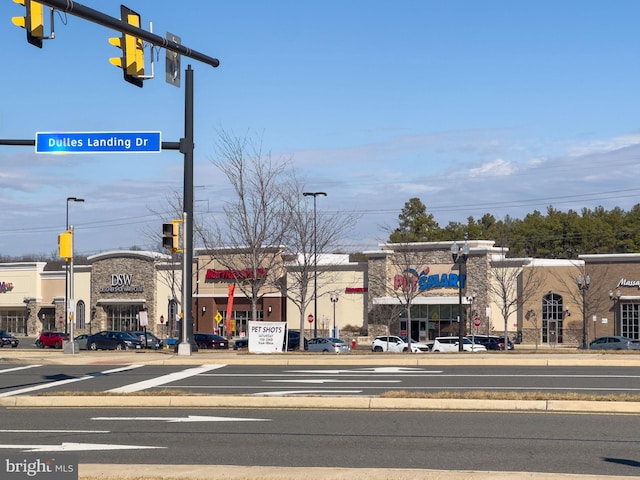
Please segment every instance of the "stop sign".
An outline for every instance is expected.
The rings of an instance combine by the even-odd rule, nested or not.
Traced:
[[[477,327],[479,327],[481,324],[480,318],[478,317],[474,317],[474,325]]]
[[[309,323],[313,323],[314,319],[314,318],[313,314],[309,314],[307,318],[307,320]]]

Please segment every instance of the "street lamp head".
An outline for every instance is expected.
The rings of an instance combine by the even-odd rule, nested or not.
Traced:
[[[71,201],[76,202],[84,202],[85,200],[86,199],[75,197],[67,197],[67,202]]]
[[[314,197],[314,198],[318,196],[327,196],[327,193],[325,192],[303,192],[303,196],[307,197],[310,196]]]
[[[453,261],[456,262],[459,260],[463,262],[467,262],[466,261],[470,251],[468,243],[466,241],[461,247],[454,241],[451,247],[451,252]]]
[[[590,277],[591,276],[587,275],[583,277],[582,275],[578,275],[577,278],[577,283],[580,289],[584,289],[585,290],[589,288],[590,282]]]

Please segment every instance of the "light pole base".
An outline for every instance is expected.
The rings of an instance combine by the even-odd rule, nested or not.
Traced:
[[[178,349],[177,354],[180,356],[189,356],[193,353],[192,352],[191,344],[187,342],[182,342],[178,344]]]
[[[66,354],[79,354],[80,352],[78,342],[74,341],[68,341],[64,343],[63,348],[63,353]]]

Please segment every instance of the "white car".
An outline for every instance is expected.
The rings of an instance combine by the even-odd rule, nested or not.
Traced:
[[[378,336],[373,341],[371,347],[372,351],[377,352],[391,352],[400,353],[409,351],[409,345],[404,339],[398,336]],[[411,351],[414,353],[419,353],[429,351],[429,347],[427,345],[412,341],[411,346]]]
[[[459,352],[459,337],[437,337],[434,342],[432,352]],[[463,340],[463,351],[468,352],[472,352],[487,351],[485,345],[475,344],[468,338],[464,337]]]

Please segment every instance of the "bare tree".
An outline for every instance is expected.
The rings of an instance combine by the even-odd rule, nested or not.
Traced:
[[[322,267],[318,272],[316,262],[316,254],[326,252],[330,249],[332,243],[342,236],[354,222],[354,215],[344,212],[337,212],[330,215],[324,214],[317,215],[307,202],[302,201],[304,189],[304,184],[292,174],[288,182],[284,187],[286,208],[289,219],[289,226],[285,239],[287,251],[287,285],[283,291],[291,302],[299,310],[300,332],[304,331],[305,313],[314,297],[310,293],[309,284],[315,279],[320,285],[319,291],[333,280],[332,275]],[[304,345],[301,341],[300,350],[304,349]]]
[[[253,320],[257,320],[257,303],[264,294],[264,285],[275,285],[282,281],[282,247],[289,224],[290,216],[287,211],[286,192],[281,185],[287,174],[287,162],[274,160],[269,153],[263,153],[261,142],[247,137],[235,137],[222,130],[217,145],[220,159],[212,161],[226,177],[234,192],[235,196],[223,205],[224,216],[216,221],[214,230],[208,235],[203,235],[203,241],[208,248],[215,252],[215,260],[236,274],[234,280],[244,296],[250,300]]]
[[[580,317],[572,322],[572,330],[575,336],[582,338],[579,342],[582,348],[588,348],[589,338],[589,313],[606,310],[606,304],[603,296],[599,294],[599,289],[606,288],[606,279],[610,277],[610,270],[608,266],[589,272],[584,261],[580,260],[570,261],[570,275],[553,274],[560,286],[559,292],[578,308]],[[566,309],[566,317],[572,314]],[[598,286],[591,290],[591,285]],[[595,325],[593,338],[596,336]]]
[[[544,280],[544,275],[532,268],[523,268],[532,261],[526,258],[505,258],[504,249],[500,257],[492,259],[490,270],[490,279],[488,283],[488,291],[498,305],[504,322],[505,353],[507,352],[508,334],[508,321],[512,314],[516,314],[519,308],[537,293]]]

